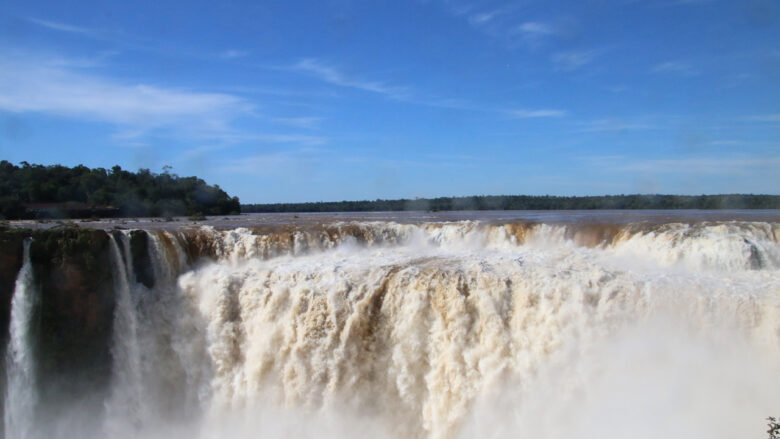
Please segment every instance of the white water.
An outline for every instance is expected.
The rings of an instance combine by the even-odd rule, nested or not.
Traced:
[[[138,292],[130,249],[130,241],[128,235],[124,233],[120,235],[123,251],[121,251],[113,235],[109,233],[111,263],[115,287],[115,304],[112,347],[113,371],[110,396],[106,404],[106,413],[105,430],[111,436],[115,436],[139,425],[143,418],[144,403],[143,399],[144,392],[141,374],[141,354],[138,336],[137,301],[135,296]]]
[[[319,229],[254,234],[250,229],[148,232],[156,284],[151,290],[135,283],[127,238],[123,236],[124,260],[115,241],[111,241],[118,295],[115,328],[115,379],[107,408],[109,421],[99,437],[210,438],[296,437],[542,438],[565,437],[708,438],[763,437],[765,417],[777,413],[780,401],[776,386],[780,372],[780,250],[776,223],[711,223],[626,227],[605,236],[560,225],[491,225],[468,221],[444,224],[345,223]],[[187,266],[187,242],[215,249],[216,261]],[[123,290],[138,298],[122,302]]]
[[[461,223],[422,226],[379,223],[362,225],[368,248],[340,235],[335,245],[324,235],[297,233],[286,251],[271,248],[274,240],[242,230],[221,233],[225,249],[219,262],[182,275],[178,284],[187,301],[196,305],[207,335],[207,361],[213,365],[211,412],[218,420],[226,412],[267,410],[263,404],[322,413],[345,413],[377,421],[388,435],[431,437],[558,437],[623,437],[635,429],[634,437],[734,437],[734,433],[761,433],[763,413],[771,413],[780,403],[776,390],[780,360],[780,283],[777,242],[771,224],[670,225],[643,232],[618,234],[614,241],[586,249],[565,238],[565,227],[538,225],[518,235],[508,227]],[[645,416],[657,424],[646,426]]]
[[[30,255],[30,246],[31,242],[28,238],[24,243],[23,263],[16,280],[11,305],[11,314],[9,328],[9,341],[7,349],[5,363],[7,382],[6,386],[4,422],[5,437],[10,438],[26,439],[33,437],[34,432],[35,410],[38,396],[36,391],[35,372],[35,361],[31,333],[31,322],[35,293],[34,280]]]

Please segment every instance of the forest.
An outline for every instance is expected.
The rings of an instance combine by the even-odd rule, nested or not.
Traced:
[[[248,204],[242,205],[242,213],[261,212],[338,212],[399,211],[409,210],[424,211],[493,210],[582,210],[605,209],[780,209],[780,196],[772,195],[734,194],[689,196],[683,195],[634,195],[578,196],[530,196],[526,195],[450,197],[363,201],[317,202],[300,203]]]
[[[210,185],[198,177],[181,177],[170,172],[171,167],[164,167],[162,173],[155,173],[147,169],[140,169],[136,172],[126,171],[117,165],[110,169],[98,168],[92,169],[82,165],[71,167],[56,165],[46,166],[21,162],[19,167],[3,159],[0,163],[0,219],[84,218],[97,217],[167,217],[187,215],[220,215],[244,213],[301,212],[432,211],[487,210],[696,209],[780,209],[780,195],[729,194],[689,196],[683,195],[530,196],[526,195],[420,198],[410,199],[261,204],[240,204],[238,197],[231,197],[217,185]]]
[[[19,167],[3,159],[0,163],[0,219],[119,217],[203,215],[237,214],[241,211],[238,197],[231,197],[217,185],[210,185],[198,177],[183,177],[170,173],[171,167],[164,167],[164,173],[154,173],[147,169],[140,169],[136,172],[127,171],[116,165],[110,169],[96,168],[92,169],[82,165],[71,167],[56,165],[46,166],[21,162]]]

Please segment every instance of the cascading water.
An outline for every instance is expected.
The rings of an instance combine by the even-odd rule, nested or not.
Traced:
[[[110,398],[106,403],[106,432],[113,437],[137,427],[143,419],[143,400],[144,390],[142,386],[141,365],[141,354],[138,337],[137,305],[134,294],[137,289],[129,240],[126,233],[120,235],[123,251],[121,251],[113,234],[109,234],[111,262],[116,296],[114,314],[113,337],[112,343],[113,373]]]
[[[302,228],[216,230],[212,228],[143,232],[155,283],[148,288],[136,282],[129,234],[109,238],[116,295],[113,347],[113,377],[106,405],[106,427],[94,437],[204,438],[297,437],[534,437],[761,437],[764,418],[780,407],[775,385],[780,367],[780,249],[777,223],[744,222],[601,225],[495,224],[467,221],[450,223],[345,222]]]
[[[264,403],[271,400],[278,406],[376,419],[388,436],[446,438],[470,431],[474,436],[587,437],[597,429],[580,420],[571,410],[583,393],[582,412],[591,411],[588,401],[607,378],[614,344],[659,350],[658,356],[676,358],[691,350],[713,358],[707,367],[731,377],[735,372],[754,374],[743,389],[733,389],[673,362],[687,378],[699,384],[680,392],[679,398],[737,398],[742,391],[753,394],[749,410],[768,413],[779,400],[768,384],[777,377],[770,365],[780,366],[780,319],[777,239],[771,225],[671,225],[633,231],[626,229],[590,247],[577,246],[566,226],[490,226],[468,223],[422,225],[366,224],[341,226],[337,231],[294,233],[281,246],[275,237],[239,230],[213,233],[220,242],[219,261],[181,275],[178,287],[202,319],[208,347],[204,361],[213,365],[211,410],[215,413],[268,410]],[[707,437],[729,437],[721,423],[706,418],[728,415],[698,413],[684,424],[710,422],[703,427]],[[616,371],[616,380],[643,381],[643,364]],[[530,415],[538,401],[528,399],[537,392],[549,400],[544,415]],[[581,432],[571,432],[555,423],[559,422],[584,423]],[[485,406],[500,413],[475,430],[472,422],[485,422]],[[667,363],[657,362],[651,370],[673,375]],[[685,437],[688,430],[669,427],[670,437]],[[743,353],[740,360],[728,360],[728,349]],[[491,401],[512,397],[511,409]],[[624,400],[641,408],[642,394]],[[247,436],[264,426],[255,425],[242,432]],[[730,422],[747,426],[748,416]],[[539,388],[555,389],[556,399]],[[674,345],[657,347],[668,338]],[[497,390],[511,388],[509,397]],[[631,333],[629,343],[619,337]],[[354,245],[356,236],[366,245]]]
[[[23,246],[23,264],[17,277],[12,298],[9,331],[9,341],[6,354],[6,375],[7,379],[5,400],[4,429],[6,438],[28,439],[33,437],[35,420],[35,411],[37,400],[37,393],[35,375],[35,360],[33,350],[31,322],[35,297],[35,289],[32,265],[30,259],[30,251],[31,239],[25,239]]]

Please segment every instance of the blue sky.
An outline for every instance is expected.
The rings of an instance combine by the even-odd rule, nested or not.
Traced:
[[[655,0],[501,1],[437,0],[269,2],[155,1],[118,2],[8,0],[0,3],[0,158],[15,162],[151,169],[157,173],[169,164],[178,175],[197,175],[250,203],[490,194],[753,193],[780,194],[780,3],[772,0]]]

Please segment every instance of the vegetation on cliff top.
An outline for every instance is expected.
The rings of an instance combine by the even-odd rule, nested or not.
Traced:
[[[117,165],[109,170],[101,168],[92,169],[81,165],[72,168],[60,165],[44,166],[22,162],[18,167],[4,160],[0,162],[0,219],[100,217],[125,216],[171,216],[200,214],[211,215],[237,214],[240,210],[238,197],[231,197],[217,185],[209,185],[198,177],[180,177],[169,172],[170,168],[159,174],[143,168],[136,172],[125,171]]]
[[[364,201],[319,202],[266,204],[246,204],[241,206],[243,213],[260,212],[338,212],[426,210],[437,211],[482,210],[582,210],[605,209],[780,209],[780,196],[772,195],[730,194],[728,195],[706,195],[694,196],[672,195],[625,195],[569,197],[565,196],[528,196],[524,195],[506,196],[443,197],[429,199],[419,198],[412,200],[407,199]]]

